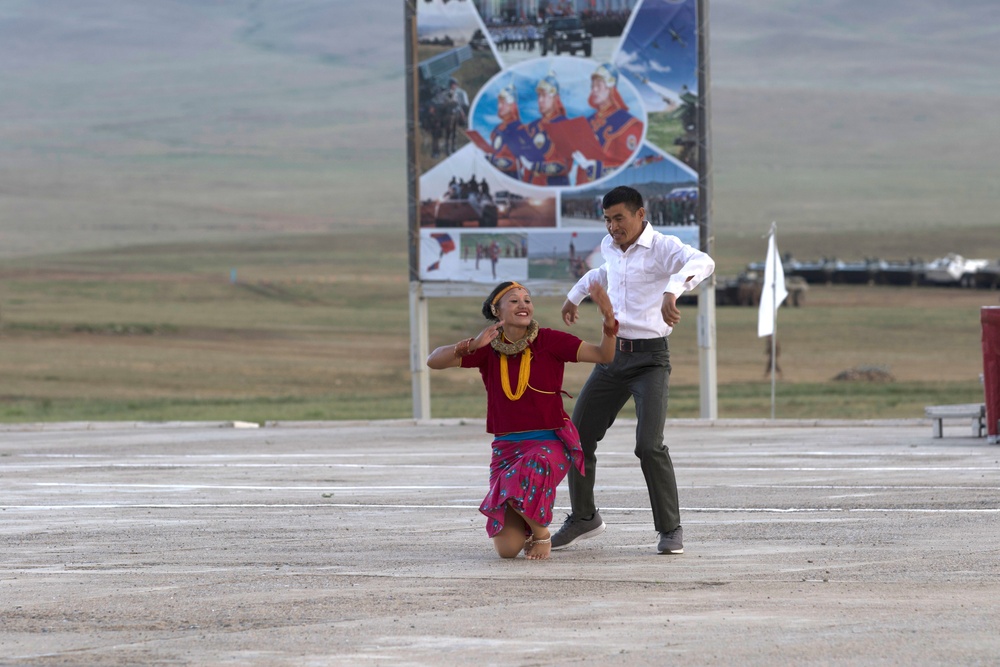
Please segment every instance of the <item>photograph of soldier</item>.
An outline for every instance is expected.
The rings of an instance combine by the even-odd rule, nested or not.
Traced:
[[[501,278],[506,279],[526,280],[528,261],[528,236],[523,233],[495,234],[466,232],[462,234],[460,242],[462,249],[460,265],[455,272],[457,277],[479,282],[494,281]]]
[[[565,108],[561,100],[558,80],[554,71],[550,71],[546,76],[539,81],[535,89],[537,104],[541,117],[525,125],[526,145],[521,157],[521,170],[522,180],[536,185],[559,186],[569,186],[569,176],[572,165],[572,155],[560,150],[554,143],[548,133],[549,126],[567,120]]]
[[[528,267],[529,280],[551,280],[574,281],[583,276],[587,271],[600,265],[604,261],[600,251],[601,242],[607,230],[590,229],[592,230],[556,230],[532,233],[529,239],[531,250]]]
[[[574,153],[573,157],[583,174],[577,177],[576,182],[580,183],[600,179],[609,171],[620,167],[637,151],[642,140],[644,126],[642,121],[632,114],[618,91],[619,73],[617,68],[608,62],[599,66],[591,76],[591,90],[588,103],[596,111],[588,117],[588,121],[604,152],[604,159],[590,159],[580,152]]]
[[[526,57],[536,55],[536,46],[541,35],[540,29],[536,22],[530,21],[518,21],[514,23],[491,23],[488,29],[493,40],[505,61],[508,61],[508,56],[511,51],[521,52]]]
[[[417,53],[418,117],[417,122],[419,169],[423,173],[469,142],[465,134],[471,102],[470,91],[477,90],[502,70],[491,49],[484,49],[472,39],[478,32],[481,37],[481,24],[472,2],[445,2],[433,0],[417,4]]]
[[[476,0],[476,7],[503,62],[507,67],[540,56],[566,54],[603,61],[611,59],[638,0],[576,0],[572,2],[541,0]]]
[[[518,167],[520,154],[524,143],[523,125],[521,121],[517,89],[512,85],[507,85],[500,90],[497,96],[497,114],[501,122],[490,131],[490,152],[487,156],[489,163],[502,173],[514,179],[519,179]]]
[[[513,182],[489,167],[484,160],[481,152],[470,144],[455,153],[419,178],[419,221],[422,228],[556,227],[557,195],[544,190]]]
[[[467,132],[488,163],[509,178],[534,185],[553,188],[575,187],[609,175],[624,164],[640,145],[644,125],[640,98],[630,82],[617,79],[617,71],[610,65],[599,66],[595,74],[594,63],[566,56],[532,60],[509,70],[488,83],[478,96],[470,116],[471,129]]]
[[[448,230],[420,229],[420,254],[421,260],[420,279],[426,281],[494,282],[499,279],[527,280],[528,268],[528,233],[514,231],[507,233],[465,230]]]
[[[639,0],[476,0],[475,5],[500,56],[507,67],[540,56],[567,54],[605,61],[611,59],[632,13]]]
[[[419,213],[421,227],[497,227],[499,222],[499,210],[492,196],[485,175],[478,182],[474,173],[467,180],[463,177],[453,176],[438,198],[426,198],[421,200]]]
[[[582,189],[565,191],[561,195],[561,226],[574,226],[591,227],[603,224],[603,208],[600,204],[603,192],[620,185],[627,185],[640,191],[646,204],[647,219],[653,226],[690,227],[697,232],[698,216],[698,175],[692,169],[669,154],[646,142],[636,156],[610,178]],[[675,235],[680,235],[678,231],[670,231]]]
[[[444,88],[431,81],[421,87],[420,113],[421,111],[420,125],[425,141],[425,149],[428,140],[431,160],[424,164],[429,165],[436,159],[451,154],[459,147],[460,129],[465,124],[466,114],[459,103],[455,101],[449,89]]]
[[[698,186],[688,186],[673,188],[666,196],[656,195],[656,221],[652,224],[665,226],[697,224]]]
[[[577,11],[588,32],[596,38],[612,37],[616,38],[621,36],[635,7],[639,4],[639,0],[596,0],[592,2],[581,3],[587,6]]]
[[[570,224],[596,226],[604,224],[603,215],[602,196],[583,193],[564,193],[561,198],[561,220],[563,224]]]
[[[460,121],[462,125],[466,125],[468,111],[470,107],[470,103],[468,94],[464,89],[460,87],[458,80],[453,77],[449,79],[448,97],[449,101],[456,105],[457,109],[461,110],[461,116]]]

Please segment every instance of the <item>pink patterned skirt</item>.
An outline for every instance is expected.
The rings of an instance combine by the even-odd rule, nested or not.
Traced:
[[[490,489],[479,510],[487,517],[486,532],[492,538],[503,528],[507,504],[539,524],[546,526],[551,522],[557,486],[567,475],[571,466],[575,466],[580,473],[584,474],[583,454],[576,427],[567,419],[563,428],[555,431],[544,431],[525,434],[525,439],[499,438],[493,441],[490,471]]]

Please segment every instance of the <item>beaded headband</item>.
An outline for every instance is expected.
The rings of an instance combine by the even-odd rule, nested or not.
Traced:
[[[520,284],[513,280],[510,285],[500,291],[493,299],[491,305],[494,306],[498,303],[502,296],[511,290],[518,288],[528,290],[524,286]]]

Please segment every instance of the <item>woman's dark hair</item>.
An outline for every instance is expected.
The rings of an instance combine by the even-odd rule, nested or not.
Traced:
[[[634,214],[638,209],[643,207],[643,199],[641,193],[635,189],[628,186],[618,186],[604,195],[602,202],[602,207],[606,210],[618,204],[624,203],[630,212]]]
[[[515,283],[512,281],[505,281],[496,286],[485,300],[482,307],[482,313],[487,320],[492,321],[498,321],[499,319],[493,312],[493,301],[499,293]]]

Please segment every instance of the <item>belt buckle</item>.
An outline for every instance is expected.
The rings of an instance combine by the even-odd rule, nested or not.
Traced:
[[[633,341],[631,340],[618,338],[618,349],[623,352],[628,352],[630,353],[634,351],[633,347]]]

